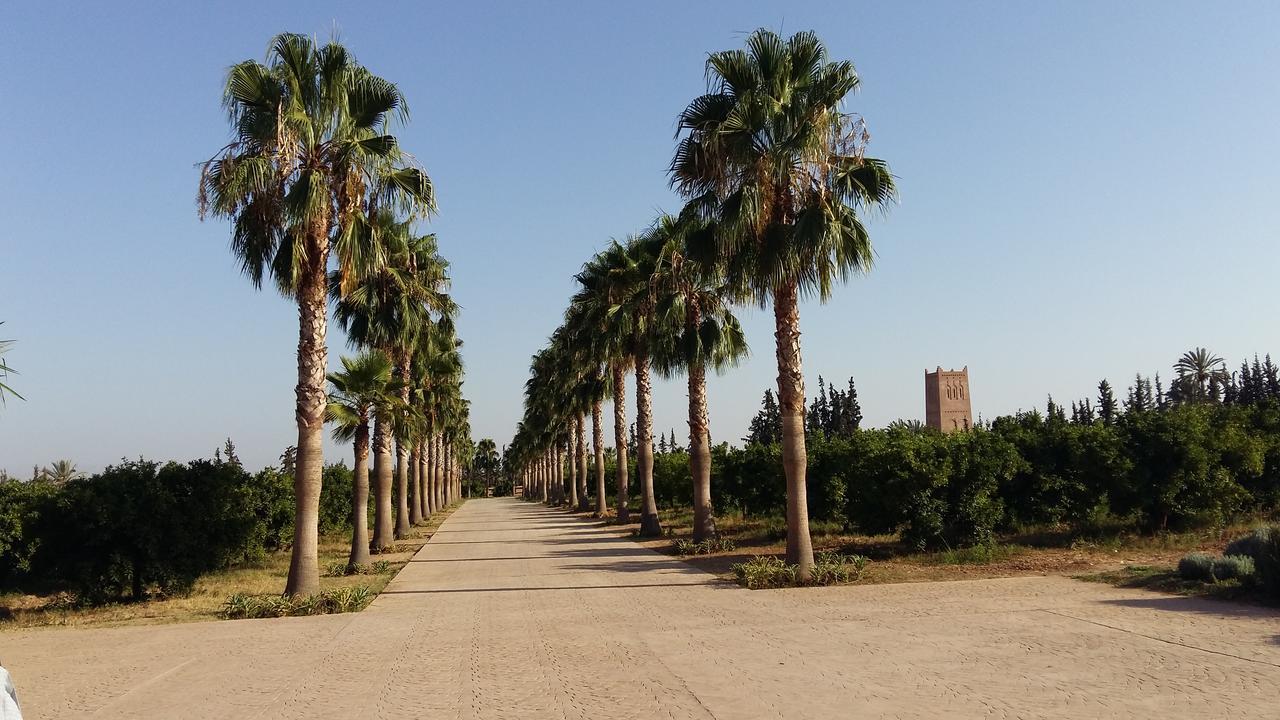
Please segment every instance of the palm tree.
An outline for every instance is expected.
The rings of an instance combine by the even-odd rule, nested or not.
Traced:
[[[447,264],[437,253],[434,235],[415,235],[410,220],[400,220],[392,212],[384,210],[376,213],[368,224],[369,244],[378,246],[384,257],[383,263],[358,274],[343,291],[344,278],[336,271],[331,278],[331,294],[335,300],[335,318],[344,329],[353,345],[381,350],[393,359],[401,404],[408,408],[412,391],[412,367],[415,343],[431,324],[432,312],[448,316],[455,308],[444,288],[448,285]],[[391,546],[394,540],[407,536],[411,523],[407,500],[409,449],[408,436],[397,443],[393,471],[392,444],[396,434],[375,420],[374,434],[375,520],[373,543],[376,551]],[[399,501],[393,511],[391,503],[393,476]]]
[[[780,406],[783,428],[783,461],[787,484],[787,562],[797,565],[800,580],[811,577],[813,558],[806,508],[803,369],[801,359],[798,303],[802,294],[826,301],[835,283],[872,266],[871,240],[858,215],[863,209],[884,206],[896,195],[893,180],[885,163],[863,156],[868,135],[860,118],[841,110],[842,102],[860,83],[852,63],[830,60],[822,42],[811,32],[798,33],[785,40],[764,28],[748,36],[745,49],[711,53],[706,63],[709,92],[693,100],[677,119],[681,137],[670,168],[670,182],[688,201],[686,213],[715,219],[717,252],[732,280],[740,281],[762,307],[773,301]]]
[[[651,283],[664,240],[658,233],[651,231],[630,239],[625,248],[625,260],[613,269],[616,280],[625,290],[624,313],[620,313],[629,324],[630,354],[636,377],[636,400],[637,472],[639,476],[642,496],[640,536],[655,537],[662,535],[654,491],[653,478],[652,393],[650,367],[655,331],[655,299]]]
[[[1213,354],[1203,347],[1197,347],[1184,353],[1173,366],[1178,378],[1191,392],[1193,399],[1202,400],[1208,396],[1208,386],[1214,382],[1225,382],[1228,376],[1223,359]]]
[[[486,492],[493,487],[494,476],[500,466],[500,458],[495,440],[489,438],[482,438],[475,446],[472,461],[472,468],[479,473],[485,484]]]
[[[686,372],[688,383],[689,461],[693,487],[694,524],[693,540],[699,542],[714,536],[716,531],[711,492],[711,456],[706,384],[706,371],[709,366],[718,373],[747,355],[748,347],[741,326],[728,305],[737,295],[718,277],[716,264],[696,262],[697,252],[712,244],[715,229],[710,224],[689,219],[682,222],[671,216],[663,216],[658,220],[655,233],[664,242],[653,283],[658,293],[660,313],[668,321],[656,324],[659,329],[655,366],[664,376],[669,377],[682,370]]]
[[[366,70],[336,41],[321,46],[301,34],[280,34],[271,41],[268,64],[246,59],[228,71],[223,97],[234,138],[203,166],[199,194],[200,213],[232,220],[232,250],[256,288],[269,274],[279,290],[299,304],[298,379],[296,387],[297,460],[295,471],[295,531],[286,595],[310,594],[319,591],[318,546],[318,506],[321,483],[327,349],[326,277],[332,249],[344,289],[360,266],[378,263],[377,248],[367,246],[359,227],[377,204],[395,206],[416,216],[434,210],[434,192],[428,176],[418,168],[407,165],[395,137],[385,132],[393,115],[408,119],[404,98],[396,86]]]
[[[327,419],[336,424],[331,435],[338,442],[353,441],[354,459],[352,502],[353,534],[348,566],[353,567],[368,564],[370,546],[367,522],[369,491],[369,474],[370,420],[376,414],[387,416],[391,414],[396,394],[392,381],[392,364],[383,352],[369,351],[352,358],[342,357],[343,371],[328,374],[328,379],[332,387],[327,408]]]
[[[6,378],[9,373],[17,373],[5,363],[3,356],[15,341],[11,340],[0,340],[0,379]],[[4,383],[0,381],[0,403],[4,403],[5,394],[9,393],[20,399],[25,399],[10,387]]]
[[[55,461],[49,466],[41,469],[40,478],[45,481],[60,485],[63,485],[74,480],[79,479],[84,477],[84,473],[80,472],[73,461],[63,459]]]
[[[451,415],[461,403],[461,378],[463,367],[459,350],[462,343],[455,337],[453,323],[445,317],[429,326],[419,338],[416,363],[421,374],[420,400],[424,407],[427,465],[423,491],[428,505],[429,514],[446,506],[446,491],[443,485],[445,474],[445,436],[452,419]]]
[[[628,272],[631,262],[624,244],[612,241],[608,247],[585,264],[576,279],[580,287],[572,299],[567,324],[574,329],[577,345],[587,345],[606,367],[600,389],[611,391],[614,420],[616,509],[617,523],[624,524],[630,523],[629,492],[629,458],[626,415],[626,375],[634,363],[635,336],[627,314],[619,311],[623,303],[643,286],[642,273]]]

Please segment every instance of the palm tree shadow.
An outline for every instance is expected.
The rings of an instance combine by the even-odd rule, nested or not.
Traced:
[[[1100,600],[1103,604],[1128,608],[1157,610],[1171,612],[1193,613],[1240,619],[1245,618],[1274,619],[1280,615],[1280,608],[1249,604],[1224,599],[1189,597],[1158,597],[1154,598],[1129,598]]]

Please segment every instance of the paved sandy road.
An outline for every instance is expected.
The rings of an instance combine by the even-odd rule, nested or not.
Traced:
[[[1280,616],[1268,611],[1048,578],[754,592],[738,589],[580,519],[510,499],[472,500],[454,514],[367,611],[353,615],[92,630],[46,629],[0,633],[0,656],[13,671],[29,718],[558,718],[1098,718],[1278,718],[1280,712]]]

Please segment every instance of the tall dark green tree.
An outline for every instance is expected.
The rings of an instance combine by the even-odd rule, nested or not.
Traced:
[[[766,388],[762,401],[761,408],[753,418],[750,424],[748,434],[743,441],[749,444],[759,444],[768,445],[780,442],[781,438],[781,415],[772,390]]]
[[[1099,417],[1104,425],[1112,425],[1115,421],[1118,415],[1118,404],[1111,385],[1108,380],[1104,379],[1098,383],[1098,396],[1097,405]]]

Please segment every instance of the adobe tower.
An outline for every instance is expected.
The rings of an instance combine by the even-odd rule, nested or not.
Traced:
[[[933,372],[925,371],[925,422],[927,426],[948,433],[971,429],[972,417],[967,366],[959,371],[951,370],[943,371],[940,366]]]

